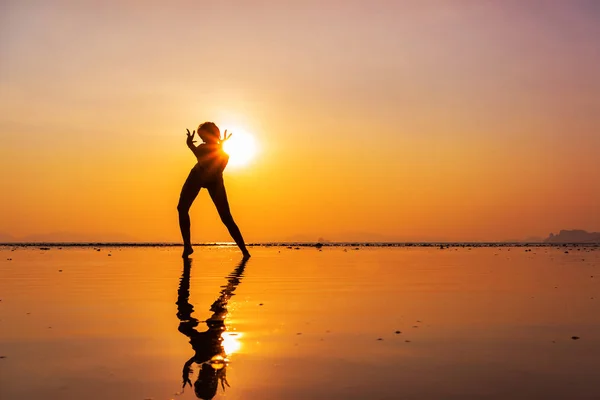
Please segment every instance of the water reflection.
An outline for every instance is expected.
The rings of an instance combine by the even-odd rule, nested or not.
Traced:
[[[178,291],[177,306],[177,316],[180,321],[178,330],[189,338],[195,354],[184,364],[182,374],[184,389],[187,384],[191,387],[192,364],[197,363],[199,368],[196,380],[193,385],[196,396],[202,399],[212,399],[216,394],[220,383],[223,389],[229,385],[226,378],[226,368],[229,361],[228,356],[240,349],[239,333],[227,332],[225,321],[228,313],[227,306],[229,301],[240,282],[248,259],[244,258],[227,277],[227,284],[223,286],[219,296],[210,307],[212,314],[205,322],[208,329],[200,332],[196,329],[200,321],[191,316],[194,311],[193,305],[189,303],[189,295],[192,260],[185,258],[183,266],[183,270]]]

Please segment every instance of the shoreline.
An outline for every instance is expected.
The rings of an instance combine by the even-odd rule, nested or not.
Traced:
[[[438,247],[441,249],[449,248],[488,247],[535,247],[550,248],[554,247],[558,248],[569,247],[587,247],[596,248],[600,247],[600,243],[594,242],[575,242],[555,243],[533,242],[445,242],[441,241],[439,242],[266,242],[246,243],[250,247],[314,247],[318,248],[325,247]],[[67,247],[182,247],[182,243],[162,242],[0,242],[0,247],[48,247],[52,248]],[[206,242],[204,243],[193,243],[193,246],[204,247],[220,247],[237,246],[232,242]]]

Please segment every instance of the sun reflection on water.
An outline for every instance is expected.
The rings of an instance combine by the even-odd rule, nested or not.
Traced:
[[[243,334],[236,332],[223,332],[221,336],[223,340],[221,344],[225,353],[228,358],[233,354],[238,352],[242,346],[240,339]]]

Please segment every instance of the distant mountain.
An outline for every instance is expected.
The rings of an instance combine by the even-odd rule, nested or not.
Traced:
[[[545,243],[600,243],[600,232],[588,232],[584,230],[562,230],[556,235],[550,233],[549,237],[544,240]]]

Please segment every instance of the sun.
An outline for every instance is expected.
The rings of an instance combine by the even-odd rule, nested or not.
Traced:
[[[257,146],[253,135],[239,128],[228,128],[228,133],[232,134],[231,138],[226,141],[223,145],[223,150],[230,156],[228,165],[232,167],[240,167],[248,165],[254,158],[257,152]]]

